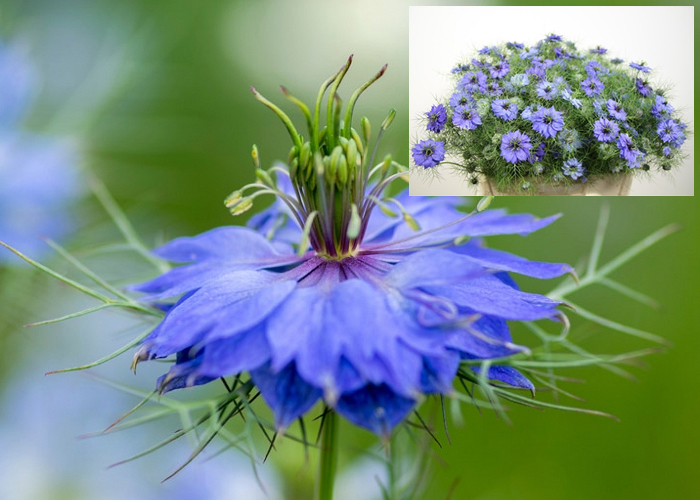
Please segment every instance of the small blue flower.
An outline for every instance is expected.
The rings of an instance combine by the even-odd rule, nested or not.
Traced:
[[[571,179],[576,180],[585,175],[586,169],[579,160],[573,158],[568,160],[563,164],[562,169],[563,174],[570,177]]]
[[[489,69],[492,78],[498,79],[502,78],[509,73],[510,67],[507,61],[499,61],[491,66]]]
[[[616,101],[612,99],[609,99],[606,104],[607,105],[607,109],[610,115],[614,118],[622,121],[626,119],[627,115],[624,109],[621,104]]]
[[[493,101],[491,105],[492,110],[497,117],[507,121],[513,120],[517,117],[518,111],[517,105],[513,103],[507,99],[499,99]]]
[[[496,96],[502,94],[502,90],[496,81],[490,81],[486,86],[485,92],[489,94],[491,96]]]
[[[671,157],[671,151],[670,147],[666,146],[663,149],[663,154],[667,157]]]
[[[475,72],[468,72],[463,76],[457,86],[459,90],[469,93],[478,92],[485,92],[487,81],[487,77],[482,71],[477,71]]]
[[[454,110],[453,123],[457,128],[468,130],[475,130],[482,122],[480,116],[474,108],[470,106],[459,106]]]
[[[659,119],[671,114],[674,109],[663,96],[657,94],[655,97],[655,103],[652,107],[651,111],[652,115]]]
[[[529,156],[530,150],[532,146],[530,140],[529,136],[518,131],[514,131],[507,134],[503,135],[501,143],[501,155],[507,162],[515,164],[521,161],[525,161]]]
[[[611,61],[611,63],[618,65],[624,62],[624,60],[620,58],[613,58]]]
[[[458,106],[464,106],[469,105],[473,103],[473,98],[470,93],[460,92],[455,92],[451,97],[449,101],[450,107],[455,108]]]
[[[562,37],[558,35],[554,34],[550,34],[552,35],[547,36],[545,40],[548,42],[557,42],[562,41]]]
[[[649,73],[651,70],[651,68],[639,63],[631,62],[629,66],[645,73]]]
[[[598,46],[594,49],[590,49],[590,53],[605,54],[607,51],[607,49],[600,46]]]
[[[507,47],[513,49],[513,50],[518,49],[522,49],[524,48],[524,44],[523,43],[513,42],[508,42],[507,45]]]
[[[676,121],[671,119],[660,121],[657,127],[657,133],[663,142],[665,143],[677,141],[681,133],[681,129]]]
[[[617,124],[613,121],[609,120],[606,118],[601,118],[594,123],[594,135],[597,141],[602,142],[613,142],[617,136],[619,132],[619,128]]]
[[[647,97],[651,94],[652,90],[647,81],[643,81],[642,79],[638,78],[636,78],[635,83],[638,91],[643,97]]]
[[[556,87],[550,82],[545,80],[541,82],[537,85],[536,90],[538,96],[543,98],[546,100],[550,100],[554,98],[558,95],[558,91]]]
[[[591,97],[601,94],[604,89],[604,85],[596,76],[592,76],[587,78],[581,82],[581,87],[587,96]]]
[[[532,123],[533,129],[547,138],[556,136],[557,132],[563,129],[564,123],[562,112],[557,111],[553,106],[549,108],[542,108],[532,115]]]
[[[447,116],[445,107],[441,104],[436,106],[432,106],[430,111],[425,113],[428,118],[427,130],[437,133],[441,132],[444,127],[447,120]]]
[[[444,142],[428,139],[421,141],[412,148],[412,156],[416,165],[422,166],[425,168],[431,168],[437,165],[444,160],[445,154]]]

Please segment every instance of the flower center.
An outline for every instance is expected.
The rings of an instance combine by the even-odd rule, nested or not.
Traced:
[[[308,140],[298,133],[290,118],[278,107],[252,88],[255,97],[273,111],[284,122],[293,142],[288,159],[288,170],[278,166],[265,170],[261,169],[256,146],[253,150],[253,158],[259,182],[244,187],[227,197],[226,204],[234,215],[244,212],[252,206],[252,199],[261,194],[274,194],[285,203],[303,230],[303,236],[298,246],[298,255],[304,254],[310,246],[319,257],[332,261],[339,261],[355,255],[363,238],[371,212],[378,204],[383,206],[395,200],[382,198],[384,189],[395,180],[404,177],[407,169],[393,161],[390,155],[373,167],[378,142],[395,117],[395,110],[391,110],[382,124],[374,146],[370,152],[371,125],[366,117],[362,117],[360,132],[351,126],[355,102],[364,91],[384,74],[386,65],[372,78],[354,92],[344,111],[337,90],[352,62],[351,56],[337,73],[321,85],[313,111],[283,87],[282,93],[303,112],[308,129]],[[294,192],[283,192],[272,179],[272,174],[288,176]],[[325,97],[326,125],[321,127],[320,119]],[[429,144],[422,151],[427,156],[434,155],[435,147]],[[254,188],[257,192],[243,197],[243,192]],[[434,112],[429,118],[435,122],[440,116]],[[404,219],[411,217],[404,213]]]

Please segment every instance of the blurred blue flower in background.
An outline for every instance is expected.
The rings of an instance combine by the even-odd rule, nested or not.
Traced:
[[[18,44],[10,45],[0,41],[0,239],[31,256],[41,256],[43,250],[49,248],[41,240],[41,236],[58,239],[67,235],[72,226],[69,210],[70,203],[82,190],[78,153],[71,141],[21,130],[23,120],[27,117],[31,103],[38,90],[37,75],[24,48]],[[4,251],[0,256],[0,264],[21,262]]]

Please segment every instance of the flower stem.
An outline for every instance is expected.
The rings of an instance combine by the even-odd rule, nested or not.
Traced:
[[[333,489],[337,464],[337,437],[338,433],[337,428],[337,416],[334,411],[329,411],[324,418],[321,442],[321,453],[317,495],[317,500],[332,500],[333,496]]]

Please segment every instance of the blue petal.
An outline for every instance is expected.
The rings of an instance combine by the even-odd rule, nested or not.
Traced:
[[[369,238],[365,240],[364,249],[370,249],[380,243],[387,248],[433,245],[449,242],[458,237],[465,236],[476,237],[481,236],[507,234],[515,234],[526,235],[550,224],[560,216],[556,215],[542,219],[526,214],[509,215],[503,210],[488,210],[474,215],[456,224],[445,225],[467,215],[455,209],[455,200],[447,199],[433,198],[429,207],[421,206],[417,213],[411,212],[410,207],[405,207],[411,214],[426,234],[414,231],[405,224],[397,224],[391,225],[381,233],[374,235],[374,240]],[[403,238],[411,238],[407,241],[402,243]]]
[[[458,369],[459,363],[459,357],[457,353],[451,353],[450,356],[439,358],[432,357],[424,358],[423,370],[421,374],[421,391],[426,394],[435,393],[445,394],[452,392],[452,382]]]
[[[490,380],[496,380],[510,385],[516,387],[528,389],[532,391],[536,390],[531,381],[514,368],[510,366],[494,365],[489,368],[487,378]],[[470,366],[470,368],[477,373],[480,373],[481,367],[477,365]]]
[[[258,271],[238,271],[227,275],[218,280],[208,283],[172,309],[166,316],[157,330],[143,341],[152,357],[164,357],[205,340],[209,342],[222,338],[231,337],[236,334],[252,328],[263,321],[292,291],[296,286],[296,281],[272,281],[280,275]]]
[[[573,272],[573,268],[566,264],[547,263],[530,261],[524,258],[508,253],[483,247],[481,241],[470,240],[467,244],[452,248],[453,251],[470,257],[480,264],[488,268],[503,271],[512,272],[541,279],[548,279],[555,278],[564,274]]]
[[[199,373],[211,377],[220,377],[239,374],[244,371],[248,371],[258,368],[270,359],[270,349],[265,334],[264,325],[260,325],[249,330],[233,336],[208,343],[204,349],[204,354]]]
[[[261,262],[272,260],[280,255],[277,249],[271,245],[269,241],[255,231],[246,227],[230,226],[217,228],[193,237],[183,237],[175,239],[155,250],[155,254],[165,259],[175,262],[199,262],[211,260],[223,261],[252,268],[259,266]]]
[[[157,388],[162,394],[173,390],[209,383],[218,377],[199,376],[197,372],[203,360],[203,354],[200,350],[194,357],[190,357],[190,348],[177,353],[177,358],[176,363],[172,366],[167,374],[158,378],[157,383]]]
[[[385,385],[368,385],[359,390],[342,396],[339,400],[336,407],[337,412],[351,422],[376,434],[388,437],[395,426],[406,418],[415,406],[415,401],[395,393]]]
[[[307,383],[299,376],[294,363],[291,363],[280,372],[272,371],[269,363],[251,372],[251,378],[272,410],[275,416],[276,425],[278,429],[286,429],[295,420],[310,410],[321,396],[321,390]]]
[[[515,354],[523,350],[513,344],[507,323],[502,319],[490,316],[482,316],[473,323],[458,333],[454,335],[447,341],[446,345],[458,351],[462,359],[483,359],[503,357]]]
[[[546,318],[553,318],[558,315],[556,308],[560,303],[541,295],[521,292],[505,284],[494,276],[485,275],[447,287],[427,287],[426,291],[446,298],[461,306],[467,307],[479,313],[510,320],[528,321]]]
[[[428,249],[410,255],[399,262],[384,276],[384,281],[391,286],[400,289],[406,289],[437,285],[446,285],[461,281],[485,273],[483,266],[472,259],[448,250]]]

